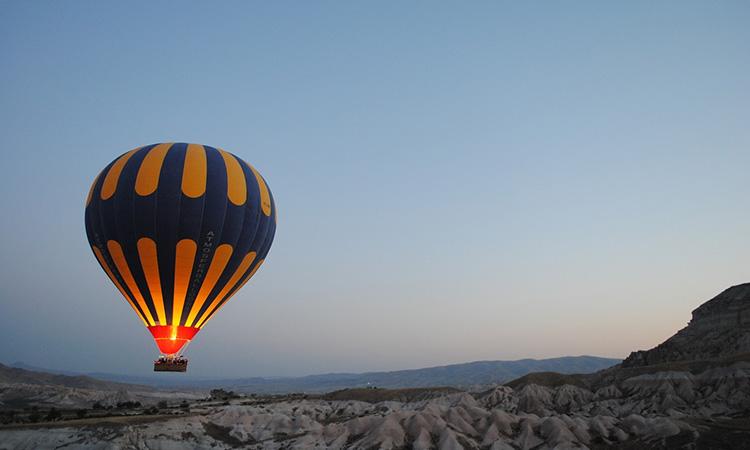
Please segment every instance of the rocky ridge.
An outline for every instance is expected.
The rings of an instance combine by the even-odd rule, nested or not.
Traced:
[[[728,288],[712,299],[692,311],[692,318],[688,325],[666,341],[651,350],[634,352],[622,362],[622,367],[633,367],[646,366],[678,361],[704,360],[728,357],[740,354],[750,354],[750,282]]]

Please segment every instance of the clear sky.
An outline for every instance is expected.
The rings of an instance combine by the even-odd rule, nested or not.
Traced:
[[[276,238],[264,267],[204,329],[187,351],[194,376],[295,375],[333,371],[389,370],[479,360],[588,354],[617,357],[657,344],[687,323],[692,309],[728,286],[750,280],[750,2],[218,2],[2,2],[0,6],[0,135],[2,139],[0,290],[0,360],[60,369],[147,374],[157,350],[148,333],[97,264],[87,244],[83,222],[85,196],[96,173],[120,153],[140,145],[171,140],[221,146],[255,165],[268,181],[280,210]]]

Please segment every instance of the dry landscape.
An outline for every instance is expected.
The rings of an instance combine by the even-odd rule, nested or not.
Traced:
[[[208,392],[172,392],[75,377],[79,386],[60,386],[60,376],[3,368],[0,389],[5,424],[0,429],[0,449],[110,449],[248,448],[403,449],[707,448],[750,449],[750,283],[730,288],[694,311],[691,324],[651,351],[635,352],[620,365],[590,374],[534,373],[482,391],[468,391],[452,387],[399,389],[347,389],[325,394],[252,395],[216,390]],[[13,376],[25,375],[26,383],[15,382]],[[95,401],[99,407],[80,410]]]

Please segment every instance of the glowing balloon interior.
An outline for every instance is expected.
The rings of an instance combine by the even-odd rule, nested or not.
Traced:
[[[276,208],[269,187],[257,170],[236,156],[224,150],[202,145],[181,143],[161,143],[134,149],[115,159],[94,180],[86,201],[85,221],[88,240],[100,265],[152,335],[162,355],[175,358],[200,330],[255,273],[264,261],[272,243],[276,227]]]

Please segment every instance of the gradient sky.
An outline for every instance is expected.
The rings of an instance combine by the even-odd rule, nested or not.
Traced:
[[[333,371],[389,370],[478,360],[589,354],[624,358],[631,350],[652,347],[685,325],[692,309],[730,285],[750,281],[750,2],[220,2],[15,2],[0,4],[0,135],[2,139],[0,290],[0,362],[19,362],[57,369],[148,374],[157,351],[150,336],[95,261],[86,239],[83,221],[85,195],[95,175],[116,156],[136,146],[165,141],[194,142],[223,147],[254,164],[269,182],[279,209],[278,231],[266,264],[190,345],[191,373],[199,376],[296,375]]]

